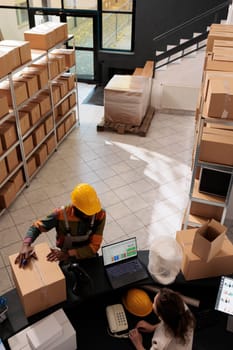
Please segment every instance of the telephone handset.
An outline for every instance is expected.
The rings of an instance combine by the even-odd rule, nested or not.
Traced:
[[[122,304],[113,304],[115,305],[110,305],[106,307],[106,314],[109,326],[111,333],[116,333],[124,331],[128,329],[128,324],[125,312]]]

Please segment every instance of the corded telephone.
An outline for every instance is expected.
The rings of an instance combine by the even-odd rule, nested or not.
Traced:
[[[106,314],[109,326],[110,332],[112,333],[116,333],[124,331],[128,329],[128,324],[125,312],[122,304],[113,304],[115,305],[110,305],[106,307]]]

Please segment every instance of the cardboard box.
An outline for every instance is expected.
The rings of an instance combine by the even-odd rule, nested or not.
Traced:
[[[33,75],[37,77],[38,87],[39,89],[43,89],[43,88],[47,87],[48,83],[48,71],[47,66],[36,66],[32,65],[29,67],[25,68],[24,73],[25,71],[25,74]]]
[[[192,252],[200,257],[204,261],[208,262],[215,256],[219,253],[222,248],[223,242],[226,237],[227,226],[226,227],[213,219],[212,220],[196,230],[194,237],[192,248]]]
[[[0,95],[0,107],[1,105],[0,112],[0,119],[4,116],[8,114],[9,113],[9,109],[7,97],[4,95]]]
[[[0,136],[4,150],[6,150],[12,146],[17,140],[16,124],[11,122],[4,122],[4,123],[0,125]]]
[[[15,101],[16,105],[20,105],[22,103],[27,100],[28,97],[26,83],[21,81],[13,81],[14,90],[15,96]],[[11,92],[10,85],[9,81],[5,81],[0,84],[0,95],[5,96],[7,97],[8,105],[11,107],[13,107],[13,101]]]
[[[47,117],[44,124],[45,124],[45,133],[46,135],[53,129],[54,125],[53,119],[53,115],[51,115]]]
[[[215,205],[204,203],[192,201],[191,203],[190,210],[190,214],[197,216],[203,217],[205,218],[212,219],[212,218],[218,221],[220,221],[223,213],[223,207],[222,207]]]
[[[14,183],[15,188],[15,192],[18,193],[20,189],[21,189],[25,182],[23,172],[23,170],[21,169],[12,177],[11,178],[9,181]]]
[[[53,60],[47,61],[47,58],[43,58],[36,63],[31,66],[36,67],[40,69],[48,69],[49,74],[49,78],[52,79],[59,75],[59,71],[58,64],[57,60]]]
[[[64,137],[65,133],[65,127],[64,123],[61,123],[57,128],[57,140],[58,142]]]
[[[76,337],[76,333],[72,325],[63,310],[59,309],[50,315],[44,318],[19,332],[7,340],[11,350],[17,350],[21,349],[26,350],[30,350],[29,341],[30,334],[35,333],[37,334],[36,343],[34,341],[34,346],[45,347],[46,350],[56,350],[60,349],[71,350],[77,349]],[[57,324],[61,325],[62,329],[62,336],[55,336],[55,334],[59,333],[58,329],[54,329],[53,324],[56,326]],[[52,326],[50,341],[48,341],[47,334]],[[55,316],[54,317],[58,323],[55,323],[51,316]],[[47,342],[44,344],[45,338]]]
[[[203,114],[211,117],[225,119],[233,119],[233,78],[229,79],[210,79],[209,82],[205,102],[205,106]]]
[[[38,102],[35,102],[31,101],[25,105],[24,106],[20,108],[19,112],[21,113],[25,112],[28,113],[29,117],[29,119],[31,126],[32,126],[38,122],[41,117],[40,110],[40,106]]]
[[[0,157],[3,153],[3,148],[1,138],[0,139]]]
[[[66,133],[71,129],[73,125],[73,121],[72,114],[71,114],[65,119],[64,123],[65,127],[65,133]]]
[[[8,208],[14,200],[16,196],[16,194],[15,187],[13,182],[8,181],[0,190],[0,207],[1,209],[6,208]]]
[[[27,156],[32,151],[34,147],[32,135],[30,135],[23,141],[24,151],[25,155]]]
[[[41,166],[46,160],[47,158],[47,148],[45,144],[42,144],[39,148],[35,153],[37,167]]]
[[[32,100],[34,103],[38,103],[40,108],[40,114],[42,118],[44,116],[52,109],[51,98],[49,90],[43,90],[41,93]]]
[[[34,132],[32,134],[34,146],[37,146],[45,137],[45,130],[44,123],[43,123],[41,124],[40,125],[40,126],[36,128]]]
[[[215,59],[215,58],[212,52],[212,54],[208,54],[205,60],[204,66],[204,70],[211,71],[220,71],[229,72],[233,72],[233,61],[229,61],[227,56],[225,59],[221,58],[222,59]]]
[[[200,161],[204,161],[212,163],[223,164],[233,166],[233,140],[231,136],[225,135],[218,135],[207,133],[203,133],[200,145],[200,149],[199,158]]]
[[[31,54],[30,46],[29,42],[25,41],[11,40],[2,40],[0,43],[1,46],[5,46],[18,48],[19,49],[20,63],[22,65],[31,60],[32,59]]]
[[[37,168],[35,155],[33,155],[27,162],[27,166],[28,176],[31,177],[35,172]]]
[[[55,135],[53,134],[48,138],[47,138],[45,142],[47,149],[48,156],[53,150],[54,150],[56,146]]]
[[[64,116],[69,110],[69,100],[67,97],[64,101],[59,104],[57,108],[58,112],[59,117],[60,116]]]
[[[69,107],[70,109],[76,105],[76,93],[72,93],[69,97]]]
[[[65,57],[66,68],[70,68],[74,66],[75,64],[75,50],[71,49],[63,49],[59,48],[61,49],[54,49],[50,54],[61,55]]]
[[[60,101],[62,96],[61,95],[60,91],[60,87],[56,82],[52,82],[52,91],[53,99],[53,103],[56,104]]]
[[[8,174],[7,172],[7,168],[5,160],[5,159],[4,157],[1,161],[0,159],[0,167],[1,171],[0,172],[0,184],[2,183],[5,178],[6,178]]]
[[[34,94],[38,92],[38,83],[37,76],[23,74],[18,77],[16,77],[15,76],[14,81],[20,81],[25,83],[27,88],[27,93],[29,98],[33,96]]]
[[[73,89],[74,89],[75,85],[75,74],[68,72],[63,73],[60,77],[59,80],[60,81],[62,80],[67,82],[68,84],[68,89],[69,91]]]
[[[6,162],[8,173],[10,173],[16,168],[19,163],[18,155],[17,150],[17,148],[14,148],[6,157]]]
[[[24,269],[19,268],[19,266],[14,263],[16,257],[18,253],[10,256],[9,258],[13,277],[16,287],[18,293],[26,315],[27,317],[37,313],[50,307],[66,300],[66,284],[65,277],[63,273],[56,262],[51,262],[47,261],[46,257],[50,251],[50,249],[47,243],[43,243],[35,245],[35,249],[38,259],[38,260],[32,259],[28,267]]]
[[[5,52],[0,49],[0,78],[4,77],[5,76],[11,72],[11,67],[12,66],[8,65],[8,56]]]
[[[66,69],[66,65],[65,56],[63,55],[58,55],[50,54],[49,57],[49,61],[55,61],[58,68],[58,74],[63,73]]]
[[[30,128],[30,123],[29,112],[23,111],[24,110],[20,110],[18,111],[19,119],[21,134],[24,135]]]
[[[9,72],[11,72],[17,68],[21,65],[19,49],[18,47],[13,47],[1,46],[1,40],[0,42],[0,52],[2,52],[6,54],[7,56],[7,63],[10,70]]]
[[[54,30],[51,30],[51,28],[47,28],[42,24],[35,27],[34,27],[24,32],[24,39],[30,43],[30,49],[48,50],[53,47],[56,43],[56,34]]]
[[[216,31],[210,31],[207,38],[206,52],[211,52],[213,48],[215,40],[220,40],[233,41],[233,34],[232,32],[224,31],[220,31],[214,30]]]
[[[52,83],[54,85],[52,86],[57,86],[59,88],[60,92],[60,97],[63,98],[68,92],[68,83],[67,81],[63,79],[58,79],[60,80],[57,80]]]
[[[231,242],[225,237],[222,248],[220,252],[212,259],[208,262],[203,261],[196,255],[192,251],[192,246],[196,230],[197,229],[187,229],[189,230],[176,231],[176,241],[180,244],[183,251],[183,254],[181,270],[186,280],[192,280],[231,274],[233,273],[233,246]]]

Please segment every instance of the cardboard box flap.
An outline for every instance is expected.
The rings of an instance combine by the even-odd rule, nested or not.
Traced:
[[[224,225],[222,225],[218,222],[213,219],[196,230],[192,247],[192,252],[197,255],[202,259],[207,262],[211,260],[214,256],[218,254],[222,247],[225,236],[227,229]]]

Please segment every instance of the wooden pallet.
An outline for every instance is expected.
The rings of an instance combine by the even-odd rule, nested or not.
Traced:
[[[120,134],[130,133],[145,137],[150,126],[152,120],[154,116],[155,110],[151,105],[148,109],[146,114],[142,121],[142,123],[138,126],[129,125],[120,123],[116,123],[108,121],[104,121],[104,117],[101,121],[97,126],[97,131],[105,131],[109,130],[111,131],[115,131]]]

